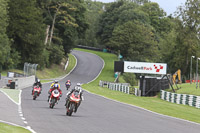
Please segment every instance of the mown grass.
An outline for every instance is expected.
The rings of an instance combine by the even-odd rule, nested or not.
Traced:
[[[62,77],[69,73],[74,67],[76,63],[76,60],[74,56],[70,54],[69,55],[69,63],[67,68],[65,71],[64,68],[65,64],[63,62],[63,65],[55,65],[55,64],[50,67],[52,68],[46,68],[43,70],[38,70],[36,74],[39,79],[41,79],[42,82],[46,82],[53,81],[48,79],[52,79]]]
[[[20,90],[14,89],[4,89],[0,88],[0,90],[4,92],[14,100],[15,102],[19,104],[19,96]]]
[[[0,133],[32,133],[30,131],[21,127],[9,125],[4,123],[0,123]]]
[[[196,83],[191,83],[193,84],[187,83],[182,83],[184,84],[180,84],[176,85],[180,88],[178,90],[176,89],[176,93],[184,94],[195,95],[200,96],[200,91],[199,84],[198,82],[198,86],[196,89]],[[175,88],[177,87],[173,87]]]
[[[162,100],[158,97],[138,97],[133,95],[125,94],[124,93],[110,90],[107,88],[100,87],[98,86],[99,82],[99,80],[110,81],[114,81],[114,61],[118,59],[117,58],[116,55],[100,52],[88,50],[80,49],[75,49],[78,50],[93,53],[101,57],[105,62],[105,66],[102,72],[98,78],[94,81],[88,84],[85,84],[82,86],[84,89],[96,94],[104,96],[108,98],[116,100],[121,102],[126,103],[140,107],[162,114],[179,118],[195,122],[200,123],[200,109],[193,107],[185,105],[180,105]]]
[[[2,71],[1,75],[3,76],[7,76],[7,72],[14,72],[22,74],[24,73],[23,70],[15,69],[9,69],[11,70],[3,71]]]

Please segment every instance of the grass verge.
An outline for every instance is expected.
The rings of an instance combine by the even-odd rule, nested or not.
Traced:
[[[200,110],[194,107],[192,107],[185,105],[180,105],[161,100],[159,97],[137,97],[133,95],[123,94],[125,93],[110,90],[107,88],[103,88],[98,86],[99,82],[99,80],[110,81],[114,81],[114,70],[113,72],[114,66],[114,61],[118,59],[117,58],[116,55],[100,52],[88,50],[80,49],[75,49],[78,50],[93,53],[99,56],[104,60],[105,64],[104,68],[98,78],[94,81],[88,84],[85,84],[82,86],[84,89],[96,94],[104,96],[108,98],[116,100],[121,102],[126,103],[140,107],[162,114],[179,118],[195,122],[200,123]]]
[[[19,104],[19,96],[20,90],[14,89],[4,89],[0,88],[0,90],[4,92],[5,93],[17,103]]]
[[[50,67],[52,68],[45,68],[45,69],[41,71],[42,70],[38,70],[36,74],[39,79],[41,79],[42,82],[44,82],[42,83],[51,81],[55,78],[60,78],[64,76],[70,72],[74,67],[76,63],[76,61],[75,57],[71,54],[69,54],[69,62],[66,70],[64,70],[64,68],[65,64],[61,65],[55,65],[55,64]]]
[[[0,123],[0,133],[32,133],[30,131],[21,127],[9,125],[4,123]]]
[[[178,90],[176,89],[176,93],[185,94],[193,95],[200,96],[200,89],[198,86],[196,89],[196,83],[191,83],[193,84],[187,83],[182,83],[184,84],[180,84],[176,85],[180,88]],[[175,89],[176,87],[177,86],[174,87]]]

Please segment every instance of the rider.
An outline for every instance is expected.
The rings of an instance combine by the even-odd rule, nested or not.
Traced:
[[[32,92],[33,93],[34,86],[37,86],[38,85],[41,89],[42,92],[42,85],[40,81],[40,79],[37,79],[34,83],[33,85]]]
[[[66,85],[69,85],[70,88],[71,85],[71,81],[69,80],[67,80],[65,84]],[[67,87],[68,86],[66,86],[66,87]],[[68,88],[67,89],[68,91]]]
[[[58,80],[53,80],[55,81],[51,84],[50,89],[53,88],[54,84],[58,84],[60,89],[60,83],[59,85]]]
[[[65,84],[67,84],[71,85],[71,81],[69,80],[67,80]]]
[[[80,94],[80,101],[76,109],[75,108],[75,112],[76,112],[81,103],[82,99],[82,95],[83,91],[80,83],[76,83],[78,84],[71,90],[66,94],[67,96],[65,105],[66,107],[69,100],[71,94],[75,91],[79,92]]]
[[[49,93],[48,100],[49,102],[49,99],[53,90],[58,89],[58,90],[60,93],[60,98],[62,95],[62,90],[60,88],[60,83],[59,85],[58,80],[55,80],[54,83],[51,84],[50,89],[48,92]]]

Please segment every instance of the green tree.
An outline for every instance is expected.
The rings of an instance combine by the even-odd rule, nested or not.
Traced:
[[[40,9],[36,7],[36,0],[10,0],[9,5],[9,15],[10,19],[9,21],[8,32],[9,38],[13,39],[12,48],[13,49],[19,52],[21,56],[21,64],[22,66],[24,62],[36,63],[40,65],[41,67],[45,65],[44,59],[45,61],[43,54],[44,49],[45,31],[42,15]]]
[[[125,59],[135,61],[155,61],[157,58],[157,48],[154,34],[152,29],[153,28],[149,26],[137,21],[129,21],[122,25],[115,28],[114,30],[109,44],[116,50],[120,50],[121,54],[123,55]]]
[[[150,2],[149,3],[145,3],[142,7],[141,5],[141,9],[149,15],[150,23],[156,30],[158,32],[160,32],[160,27],[162,27],[161,23],[162,17],[163,19],[166,15],[166,13],[159,7],[158,3]]]
[[[113,37],[112,36],[113,29],[114,29],[116,25],[119,18],[119,16],[118,16],[120,12],[119,13],[119,9],[124,3],[124,1],[120,1],[118,2],[114,2],[105,6],[104,9],[105,7],[105,12],[103,13],[101,18],[100,19],[99,24],[98,28],[99,27],[97,34],[97,35],[100,39],[100,43],[103,45],[107,45],[108,41],[109,43],[109,38]]]
[[[85,34],[85,39],[82,39],[78,40],[77,44],[89,46],[92,46],[99,47],[98,41],[96,35],[97,30],[98,28],[99,20],[101,16],[104,11],[103,9],[104,5],[102,2],[93,1],[89,0],[86,0],[85,3],[86,9],[87,7],[86,16],[85,14],[86,18],[86,19],[89,25],[89,27],[86,31]]]
[[[128,21],[134,21],[136,20],[141,22],[145,24],[150,24],[150,20],[148,14],[138,8],[134,8],[136,9],[132,9],[124,10],[122,11],[119,16],[118,25],[120,25]]]
[[[0,0],[0,19],[1,17],[0,22],[0,72],[2,69],[2,67],[5,63],[6,62],[10,59],[9,58],[8,56],[10,52],[10,43],[8,37],[6,33],[6,29],[8,25],[8,9],[7,11],[8,7],[7,0]]]
[[[50,35],[50,40],[52,39],[53,44],[62,45],[65,51],[65,54],[68,54],[73,47],[74,49],[76,40],[80,38],[84,38],[85,32],[88,26],[86,21],[85,18],[85,13],[86,9],[82,0],[38,0],[37,2],[39,7],[43,10],[43,15],[45,20],[45,24],[51,26]]]
[[[200,57],[200,34],[199,30],[200,30],[199,24],[200,26],[200,17],[199,19],[200,11],[200,4],[199,0],[187,0],[184,6],[181,6],[177,12],[177,18],[179,18],[181,22],[180,24],[179,22],[179,29],[177,30],[178,34],[177,39],[177,51],[176,49],[177,57],[177,66],[179,66],[182,70],[182,74],[186,75],[189,74],[190,70],[190,57],[193,55],[197,56],[195,57]]]
[[[58,46],[60,45],[52,44],[49,48],[50,53],[49,58],[50,64],[60,64],[62,60],[64,57],[64,50],[62,45]]]

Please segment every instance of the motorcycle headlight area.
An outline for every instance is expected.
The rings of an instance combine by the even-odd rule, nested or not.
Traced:
[[[77,98],[70,97],[70,100],[78,102],[81,100],[79,99],[75,99]]]

